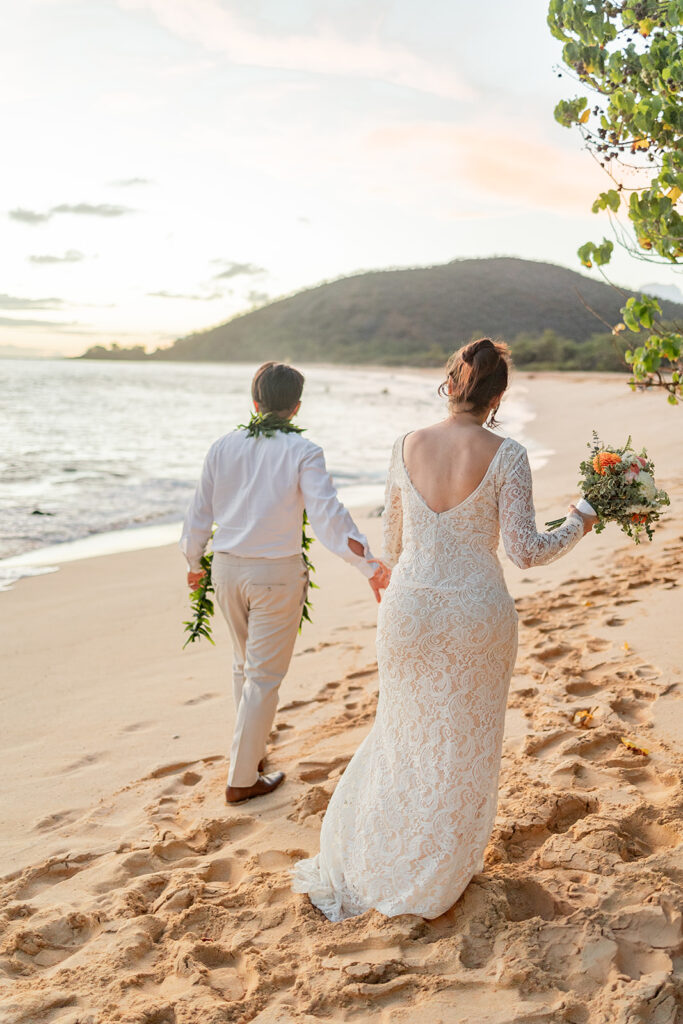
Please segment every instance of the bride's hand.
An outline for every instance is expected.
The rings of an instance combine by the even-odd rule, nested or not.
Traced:
[[[591,531],[593,527],[598,521],[598,516],[583,513],[573,504],[569,506],[569,513],[575,513],[580,516],[583,522],[583,534],[584,536]]]
[[[381,590],[388,588],[391,577],[391,571],[382,561],[377,562],[378,567],[373,575],[368,581],[378,603],[381,603]]]

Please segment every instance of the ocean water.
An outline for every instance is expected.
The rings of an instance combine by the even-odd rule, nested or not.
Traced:
[[[99,362],[60,360],[7,361],[0,363],[0,585],[69,558],[173,541],[196,482],[205,453],[212,441],[250,416],[249,386],[256,365]],[[380,504],[391,447],[397,435],[442,417],[445,408],[432,375],[388,370],[301,366],[307,378],[298,423],[306,428],[307,436],[324,447],[329,468],[347,506]],[[511,395],[501,409],[501,431],[524,441],[537,464],[544,454],[524,437],[524,426],[533,418],[521,395]]]

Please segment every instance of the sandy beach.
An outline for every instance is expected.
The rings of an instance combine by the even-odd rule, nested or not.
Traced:
[[[410,916],[388,919],[375,912],[333,926],[288,884],[292,862],[316,852],[321,818],[340,775],[372,723],[378,686],[373,636],[377,609],[365,579],[315,544],[314,624],[304,629],[283,687],[268,763],[287,772],[287,782],[271,796],[229,809],[224,802],[226,755],[234,714],[230,696],[230,644],[224,622],[215,620],[216,644],[181,649],[187,606],[183,559],[174,545],[72,562],[54,574],[22,580],[0,596],[3,740],[0,755],[4,784],[0,857],[0,1021],[10,1024],[306,1024],[319,1020],[444,1024],[678,1024],[682,1000],[683,898],[683,605],[680,567],[683,556],[683,420],[661,394],[634,394],[614,375],[518,374],[514,386],[536,414],[526,433],[553,453],[534,477],[538,526],[576,498],[577,468],[593,429],[614,445],[629,436],[646,447],[673,502],[652,543],[636,547],[614,527],[582,541],[565,559],[535,570],[503,564],[520,616],[520,651],[510,693],[498,815],[484,867],[452,910],[432,922]],[[381,522],[366,509],[356,517],[379,554]]]

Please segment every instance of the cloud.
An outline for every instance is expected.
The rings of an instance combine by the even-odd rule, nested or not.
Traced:
[[[266,269],[251,263],[243,263],[231,261],[219,260],[213,260],[212,262],[224,265],[224,270],[215,275],[215,279],[228,279],[240,276],[256,276],[267,273]]]
[[[384,174],[391,187],[390,170],[400,160],[404,175],[397,186],[416,188],[429,182],[451,195],[460,192],[457,205],[445,212],[458,218],[501,216],[501,211],[517,208],[541,209],[566,215],[588,212],[595,194],[604,184],[604,173],[580,151],[567,149],[547,138],[540,137],[537,126],[523,121],[505,123],[492,119],[463,125],[446,122],[404,122],[383,125],[367,135],[364,144],[375,175]]]
[[[247,297],[248,301],[254,306],[260,306],[270,301],[270,295],[266,292],[255,290],[249,290]]]
[[[77,250],[67,250],[62,256],[48,254],[30,255],[28,258],[30,262],[42,265],[70,263],[75,263],[85,260],[85,255],[81,252]]]
[[[75,204],[60,204],[43,213],[20,208],[9,211],[9,218],[29,224],[35,224],[47,222],[54,214],[69,214],[89,216],[96,216],[108,218],[117,217],[136,212],[132,208],[113,204],[91,204],[82,202]]]
[[[56,309],[63,306],[63,300],[54,297],[38,299],[23,298],[0,293],[0,309],[8,310],[49,309]]]
[[[233,64],[356,78],[369,78],[450,98],[460,99],[472,97],[472,90],[457,71],[450,66],[425,59],[401,44],[381,40],[375,27],[366,24],[364,34],[353,38],[344,37],[335,26],[321,24],[308,34],[264,32],[226,8],[219,0],[118,0],[122,9],[149,11],[166,30],[181,38],[204,46],[206,50],[226,54]]]
[[[10,218],[24,223],[35,224],[46,222],[50,217],[51,213],[42,213],[22,208],[16,208],[8,212]]]
[[[208,295],[194,294],[174,293],[163,290],[146,294],[150,297],[155,297],[171,299],[196,300],[199,301],[211,301],[222,298],[224,293],[220,292],[215,292]]]
[[[151,179],[140,177],[132,177],[132,178],[116,180],[109,183],[112,187],[121,187],[123,188],[150,185],[154,183]]]
[[[19,319],[0,316],[0,326],[5,327],[15,327],[19,328],[36,327],[65,328],[72,325],[62,322],[45,320]]]
[[[489,132],[475,129],[461,133],[459,143],[463,160],[462,171],[468,178],[471,185],[497,199],[566,214],[579,212],[587,215],[597,191],[606,186],[604,172],[580,150],[570,151],[538,137],[536,129],[529,125],[521,125],[518,132],[511,126],[494,128]]]
[[[113,204],[91,204],[82,202],[77,204],[61,204],[52,208],[51,213],[63,214],[66,213],[78,215],[92,216],[96,216],[108,218],[122,216],[134,212],[131,208]]]

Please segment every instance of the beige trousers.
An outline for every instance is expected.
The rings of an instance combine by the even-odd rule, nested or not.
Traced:
[[[308,572],[300,554],[281,558],[248,558],[215,551],[212,566],[212,579],[216,600],[227,621],[233,644],[233,688],[236,710],[235,728],[231,746],[228,785],[249,788],[258,777],[257,764],[265,756],[267,741],[277,708],[279,686],[289,667],[308,585]]]

